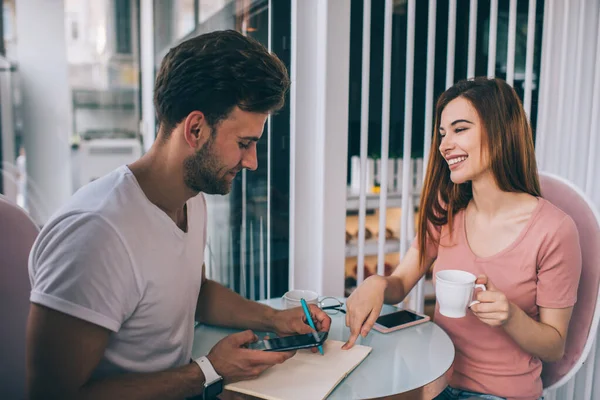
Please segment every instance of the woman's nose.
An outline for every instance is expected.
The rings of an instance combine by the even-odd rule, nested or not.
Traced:
[[[444,155],[445,153],[453,148],[454,144],[450,136],[450,135],[447,134],[443,136],[439,147],[439,151]]]

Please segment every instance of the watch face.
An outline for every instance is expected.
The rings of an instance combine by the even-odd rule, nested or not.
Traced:
[[[203,395],[204,400],[212,400],[217,398],[215,397],[222,393],[223,389],[223,379],[219,379],[219,380],[205,387]]]

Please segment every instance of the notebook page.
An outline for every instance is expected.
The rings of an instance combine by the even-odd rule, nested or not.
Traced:
[[[258,378],[254,380],[238,382],[226,385],[225,389],[269,400],[288,400],[325,399],[342,380],[363,361],[370,352],[372,348],[356,344],[351,350],[342,350],[343,341],[327,340],[324,345],[324,355],[313,353],[309,350],[299,350],[294,357],[281,364],[273,367],[266,371]]]

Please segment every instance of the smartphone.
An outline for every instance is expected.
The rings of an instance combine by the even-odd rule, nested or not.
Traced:
[[[382,333],[387,333],[412,326],[430,321],[430,316],[419,314],[411,310],[403,309],[398,311],[383,315],[379,317],[372,328]]]
[[[248,349],[267,351],[291,351],[301,349],[316,347],[323,344],[328,336],[328,332],[320,332],[318,334],[319,340],[317,341],[313,334],[305,334],[261,340],[248,345]]]

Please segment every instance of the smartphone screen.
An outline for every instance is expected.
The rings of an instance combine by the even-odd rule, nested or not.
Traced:
[[[247,346],[251,349],[267,351],[287,351],[305,348],[315,347],[323,343],[327,336],[327,332],[319,332],[318,335],[320,340],[317,342],[312,334],[307,334],[284,337],[280,337],[266,340],[260,340]]]
[[[386,328],[391,328],[409,323],[423,319],[423,317],[406,310],[403,310],[380,316],[376,321],[376,323]]]

